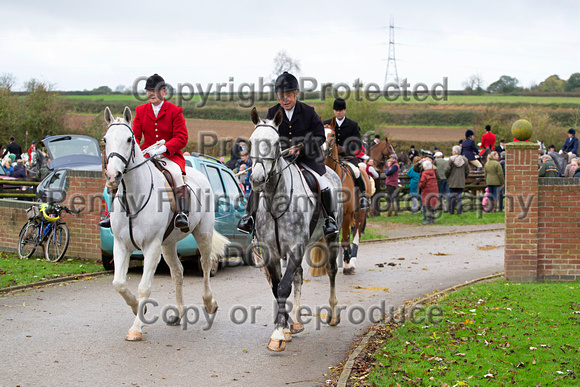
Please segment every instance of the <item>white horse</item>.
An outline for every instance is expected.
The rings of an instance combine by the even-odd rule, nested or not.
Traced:
[[[149,298],[154,274],[161,257],[161,249],[165,261],[170,269],[176,292],[176,299],[179,316],[171,316],[168,325],[179,325],[184,315],[183,296],[183,268],[177,254],[176,243],[189,234],[175,228],[169,235],[165,235],[169,225],[173,223],[174,212],[168,198],[170,190],[166,189],[164,176],[143,154],[135,139],[131,126],[132,119],[131,110],[126,106],[122,118],[114,118],[107,106],[105,110],[105,120],[109,126],[103,141],[105,142],[105,171],[107,187],[118,190],[113,198],[110,212],[111,226],[114,236],[114,245],[113,256],[115,268],[113,286],[121,294],[136,316],[126,338],[129,342],[141,340],[143,323],[138,314],[146,312],[140,309],[140,305]],[[200,252],[204,281],[203,303],[208,313],[213,314],[217,309],[217,304],[213,297],[210,286],[210,270],[212,261],[223,255],[228,240],[214,230],[214,198],[209,181],[202,173],[188,167],[186,183],[191,191],[191,212],[189,216],[189,233],[193,233]],[[138,290],[138,298],[127,288],[127,274],[131,253],[138,248],[143,252],[144,260],[143,274]]]
[[[317,200],[312,197],[317,195],[305,187],[298,167],[294,164],[289,164],[283,157],[277,128],[282,121],[282,112],[278,111],[273,120],[261,120],[255,108],[251,114],[255,129],[250,138],[253,171],[250,178],[252,188],[260,197],[256,218],[255,236],[262,252],[266,275],[270,283],[278,305],[275,321],[275,329],[267,348],[273,351],[284,351],[286,342],[291,341],[291,334],[300,332],[305,328],[300,321],[300,295],[303,276],[302,261],[304,256],[308,256],[309,250],[324,238],[323,227],[325,219],[322,210],[317,211]],[[335,289],[335,278],[338,270],[337,259],[340,249],[338,233],[326,239],[323,247],[327,252],[327,271],[330,281],[329,312],[327,322],[332,326],[340,323],[340,313],[337,313],[337,299]],[[341,181],[334,171],[327,167],[325,176],[334,194],[340,193]],[[286,302],[292,290],[294,283],[294,322],[289,326],[289,313],[286,309]],[[342,203],[337,200],[333,215],[339,225],[342,221]],[[282,272],[281,259],[288,263],[286,269]],[[313,253],[321,250],[314,248]]]

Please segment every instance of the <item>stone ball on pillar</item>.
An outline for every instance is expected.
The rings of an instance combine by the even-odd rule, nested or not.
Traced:
[[[524,119],[520,119],[515,122],[512,126],[512,133],[518,141],[526,141],[530,139],[533,133],[533,129],[532,125],[529,121]]]

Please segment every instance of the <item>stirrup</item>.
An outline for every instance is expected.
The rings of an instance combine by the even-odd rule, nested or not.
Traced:
[[[98,222],[98,225],[101,227],[106,228],[110,228],[111,226],[110,217],[108,217]]]
[[[176,217],[174,223],[175,228],[179,229],[183,232],[188,232],[189,228],[189,221],[187,215],[184,213],[179,213]]]
[[[360,208],[364,210],[364,209],[368,209],[370,206],[368,199],[367,199],[365,195],[361,196],[360,204]]]
[[[330,236],[338,233],[339,231],[338,226],[335,219],[333,217],[329,216],[325,219],[325,223],[323,231],[325,236]]]
[[[244,215],[240,220],[237,227],[237,230],[243,233],[247,234],[251,234],[254,229],[255,222],[254,221],[253,217],[250,215]]]

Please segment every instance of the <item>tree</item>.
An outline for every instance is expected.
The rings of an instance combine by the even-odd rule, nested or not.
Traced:
[[[552,75],[542,82],[537,86],[537,89],[542,92],[560,92],[564,91],[564,87],[565,81],[561,79],[560,79],[558,75]]]
[[[1,88],[10,92],[16,81],[15,77],[11,74],[7,73],[3,73],[1,74],[0,75],[0,88]]]
[[[0,75],[0,144],[6,145],[10,136],[18,136],[18,97],[10,92],[15,83],[15,78],[10,74],[4,73]]]
[[[573,73],[565,84],[565,91],[572,91],[580,88],[580,73],[576,72],[578,73]]]
[[[499,80],[491,84],[487,89],[488,92],[493,93],[509,93],[515,91],[518,86],[519,81],[516,78],[505,75],[502,75]]]
[[[128,90],[127,89],[126,86],[122,85],[119,85],[115,88],[115,92],[118,93],[123,93]]]
[[[481,74],[477,73],[472,75],[468,78],[468,80],[463,83],[464,89],[470,93],[471,94],[475,94],[479,95],[483,94],[484,89],[483,88],[483,82],[484,82],[482,77]]]
[[[285,71],[292,73],[299,73],[301,70],[300,62],[287,54],[285,50],[283,50],[278,52],[274,59],[273,64],[273,73],[275,78],[277,77]]]
[[[58,97],[57,93],[52,90],[53,86],[33,79],[26,84],[26,89],[29,93],[25,97],[23,102],[24,108],[23,116],[21,122],[23,130],[28,131],[28,138],[31,140],[38,140],[42,139],[47,135],[53,135],[63,133],[66,112],[63,103]]]
[[[111,88],[110,88],[107,86],[100,86],[100,87],[93,89],[91,92],[95,94],[111,94],[112,92]]]

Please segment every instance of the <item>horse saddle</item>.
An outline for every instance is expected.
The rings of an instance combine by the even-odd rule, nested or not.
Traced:
[[[175,183],[172,174],[168,170],[164,168],[164,163],[160,160],[150,158],[153,163],[159,170],[165,178],[165,187],[169,198],[171,211],[176,215],[176,210],[175,197],[176,197],[174,189],[175,187]]]
[[[320,193],[320,187],[318,181],[314,175],[308,170],[302,167],[299,167],[301,174],[303,182],[311,191],[317,197],[319,197]]]

